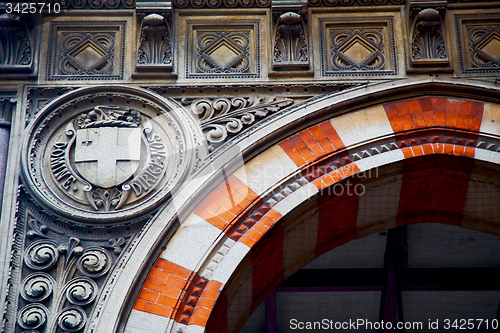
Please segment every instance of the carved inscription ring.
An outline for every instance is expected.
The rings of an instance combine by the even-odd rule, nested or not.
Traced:
[[[39,202],[60,215],[88,224],[109,224],[132,220],[153,210],[173,192],[184,177],[191,159],[192,143],[186,134],[187,120],[182,118],[175,107],[167,101],[141,89],[121,87],[95,87],[76,90],[54,101],[45,107],[31,124],[24,142],[23,159],[23,178],[29,190]]]

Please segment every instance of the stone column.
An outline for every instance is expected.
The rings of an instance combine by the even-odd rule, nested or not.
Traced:
[[[2,98],[0,101],[0,216],[2,211],[2,203],[5,180],[6,168],[8,156],[9,147],[10,127],[11,123],[12,107],[14,103],[13,99],[7,98]]]

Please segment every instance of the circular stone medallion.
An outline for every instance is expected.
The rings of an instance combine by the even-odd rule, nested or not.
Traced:
[[[155,208],[166,199],[184,177],[191,158],[192,143],[186,133],[186,128],[193,132],[189,119],[184,119],[177,108],[161,98],[141,89],[122,87],[95,87],[76,90],[48,104],[30,125],[23,147],[22,167],[24,180],[30,193],[43,204],[63,216],[89,224],[110,224],[133,219]]]

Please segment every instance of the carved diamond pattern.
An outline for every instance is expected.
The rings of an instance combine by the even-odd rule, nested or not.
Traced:
[[[471,62],[477,67],[500,67],[500,27],[490,26],[492,27],[475,27],[469,30],[468,36],[469,34],[471,57]]]
[[[332,66],[337,70],[347,71],[372,70],[383,69],[385,65],[383,42],[383,36],[381,32],[377,30],[372,29],[368,30],[341,30],[331,33],[332,46],[331,53]]]
[[[241,32],[235,32],[229,33],[223,32],[219,33],[215,32],[202,33],[198,38],[198,53],[197,66],[199,71],[205,73],[242,73],[248,71],[250,62],[249,53],[249,36]]]
[[[60,64],[61,71],[65,74],[70,74],[74,73],[83,74],[111,73],[113,70],[113,51],[114,41],[111,35],[105,34],[99,34],[95,35],[89,34],[71,34],[62,39],[63,49],[62,58]]]
[[[80,47],[68,53],[71,59],[79,63],[83,68],[84,66],[87,70],[94,69],[98,69],[99,65],[102,63],[107,52],[100,46],[87,41]]]

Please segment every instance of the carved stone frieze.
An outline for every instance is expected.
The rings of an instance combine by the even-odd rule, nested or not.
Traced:
[[[405,3],[405,0],[308,0],[308,6],[322,6],[331,7],[366,6],[372,6],[395,5],[401,5]]]
[[[500,72],[500,15],[495,14],[491,15],[485,15],[480,18],[470,15],[456,16],[456,22],[460,61],[461,73],[466,74],[491,74]]]
[[[183,105],[189,106],[189,110],[195,115],[199,117],[200,125],[209,144],[209,153],[215,149],[222,143],[226,141],[231,137],[243,131],[244,129],[269,115],[289,106],[293,104],[292,98],[272,97],[263,98],[257,97],[244,97],[224,98],[181,99]]]
[[[135,8],[136,4],[136,0],[60,0],[61,6],[66,9],[131,9]]]
[[[17,309],[16,322],[12,332],[37,332],[41,333],[78,332],[84,329],[107,275],[115,264],[123,248],[111,252],[107,249],[112,242],[99,237],[92,238],[87,236],[79,237],[72,236],[72,232],[58,228],[54,217],[47,214],[36,205],[22,189],[19,196],[19,205],[16,218],[17,224],[16,245],[22,248],[22,256],[12,258],[15,269],[13,276],[13,290],[18,290],[17,294],[9,294],[10,301]],[[111,239],[122,246],[127,246],[128,238]]]
[[[188,32],[186,64],[187,71],[186,76],[189,78],[256,78],[260,76],[260,46],[259,21],[232,21],[230,22],[220,22],[220,24],[215,24],[211,22],[188,22]]]
[[[171,41],[172,37],[170,24],[166,17],[158,14],[149,14],[142,19],[138,47],[137,62],[136,67],[138,71],[143,70],[154,70],[171,71],[173,62],[173,50]]]
[[[397,74],[397,69],[394,36],[393,19],[389,17],[379,17],[381,18],[351,19],[320,19],[320,27],[322,62],[322,75],[327,76],[368,76],[393,75]]]
[[[0,72],[31,72],[34,58],[35,47],[34,43],[33,26],[32,18],[26,15],[20,16],[5,13],[0,15]]]
[[[421,8],[412,8],[410,17],[413,21],[411,28],[411,39],[410,44],[412,66],[440,66],[448,64],[448,52],[446,47],[444,30],[445,26],[442,21],[443,14],[446,8],[440,7],[435,8],[427,8],[422,10]]]
[[[183,178],[192,153],[190,138],[184,134],[186,122],[163,101],[153,98],[141,90],[132,90],[128,88],[115,88],[108,92],[109,87],[94,87],[82,92],[76,90],[47,104],[31,123],[24,143],[23,166],[23,178],[33,196],[42,204],[59,215],[88,225],[99,224],[115,224],[119,221],[126,220],[130,221],[158,206]]]
[[[274,31],[273,66],[274,69],[288,69],[292,70],[301,69],[307,69],[309,63],[308,40],[308,35],[307,26],[305,22],[307,17],[304,9],[298,12],[284,12],[277,11],[273,12],[273,19],[275,23]]]
[[[47,80],[93,80],[97,79],[106,80],[117,80],[123,78],[125,31],[125,22],[83,22],[79,23],[73,22],[51,22],[50,34],[48,51]]]
[[[233,8],[237,7],[244,8],[249,8],[253,7],[260,8],[265,8],[271,6],[271,0],[174,0],[173,2],[175,7],[180,8],[213,8],[211,9],[220,8]]]

